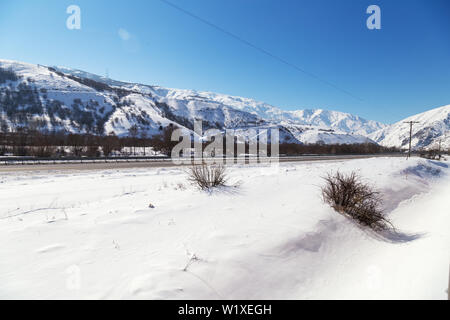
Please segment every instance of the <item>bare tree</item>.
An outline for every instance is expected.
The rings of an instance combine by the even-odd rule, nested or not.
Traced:
[[[136,155],[136,146],[137,138],[139,133],[139,129],[137,125],[132,125],[134,126],[130,127],[128,132],[131,139],[131,141],[133,148],[133,154]]]
[[[112,152],[112,151],[116,150],[120,148],[120,145],[118,137],[112,132],[110,134],[102,139],[102,150],[105,157],[108,157]]]
[[[68,143],[68,144],[71,148],[71,150],[74,156],[80,157],[84,148],[85,145],[84,138],[83,136],[76,134],[69,134],[67,139]]]
[[[162,133],[153,137],[151,141],[153,147],[155,151],[158,151],[166,155],[170,155],[171,151],[175,146],[178,142],[174,141],[172,141],[172,135],[174,131],[179,128],[171,124],[169,126],[163,129],[162,128]]]
[[[143,148],[144,154],[145,157],[146,155],[146,148],[148,140],[148,136],[146,131],[142,131],[140,136],[141,140],[141,144]]]

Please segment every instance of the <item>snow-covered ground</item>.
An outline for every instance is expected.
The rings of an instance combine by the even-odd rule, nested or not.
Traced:
[[[240,182],[238,187],[230,187],[208,194],[188,184],[183,169],[132,169],[95,172],[25,173],[3,174],[0,178],[0,298],[153,299],[345,299],[349,298],[370,299],[446,299],[449,271],[450,176],[447,164],[420,159],[379,158],[358,160],[283,164],[278,169],[244,166],[234,166],[229,169],[230,183]],[[322,202],[320,195],[321,177],[331,170],[356,171],[382,191],[388,216],[398,229],[398,234],[391,233],[379,236],[365,230],[336,213]]]

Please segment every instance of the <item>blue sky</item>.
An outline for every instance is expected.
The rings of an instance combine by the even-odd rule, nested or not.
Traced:
[[[287,110],[303,108],[321,108],[354,113],[366,118],[391,123],[413,114],[450,103],[450,0],[398,0],[392,1],[366,0],[307,0],[169,0],[178,6],[249,42],[319,78],[313,77],[283,63],[158,0],[129,1],[75,0],[0,0],[0,58],[49,65],[58,65],[76,68],[103,75],[107,72],[114,79],[179,88],[203,90],[247,97],[266,102]],[[366,26],[366,7],[376,3],[381,9],[382,30],[368,30]],[[74,3],[81,8],[81,30],[68,30],[66,8]]]

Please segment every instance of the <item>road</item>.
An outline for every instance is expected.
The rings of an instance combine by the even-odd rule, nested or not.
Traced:
[[[177,167],[178,165],[169,160],[162,161],[158,160],[154,160],[150,161],[128,162],[94,162],[73,163],[43,164],[30,164],[0,165],[0,173],[17,172],[42,171],[71,171],[102,170],[117,169],[140,168],[158,168]],[[280,157],[280,163],[293,162],[322,161],[332,161],[343,160],[360,159],[378,157],[402,157],[405,155],[395,154],[397,155],[388,154],[390,155],[383,154],[381,155],[316,155],[306,156],[284,157]]]

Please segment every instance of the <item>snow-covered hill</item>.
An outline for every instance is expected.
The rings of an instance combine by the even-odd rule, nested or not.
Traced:
[[[440,140],[442,149],[450,148],[450,105],[436,108],[426,112],[415,115],[394,124],[369,135],[370,138],[384,146],[396,146],[407,147],[409,143],[410,125],[404,122],[417,121],[413,126],[412,145],[415,150],[422,149],[437,148]]]
[[[117,81],[83,71],[61,67],[49,67],[5,60],[0,60],[0,102],[2,127],[34,126],[42,130],[66,130],[72,132],[90,132],[100,134],[114,133],[125,136],[131,126],[136,125],[150,136],[156,134],[171,123],[191,131],[195,119],[203,120],[204,129],[215,128],[219,129],[264,128],[277,127],[281,129],[281,140],[286,142],[303,143],[360,143],[373,142],[366,137],[369,134],[386,126],[374,121],[369,121],[353,115],[335,111],[317,110],[284,111],[268,104],[250,99],[208,92],[174,89]]]

